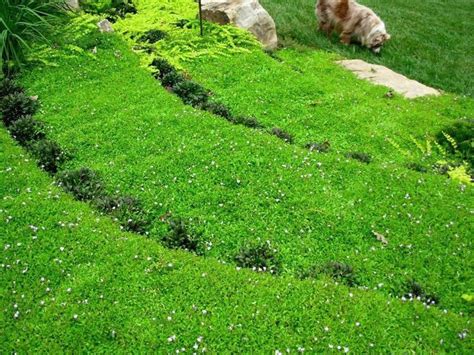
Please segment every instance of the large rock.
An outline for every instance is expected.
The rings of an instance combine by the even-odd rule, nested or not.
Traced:
[[[66,5],[67,5],[69,9],[74,10],[79,10],[80,8],[79,0],[66,0]]]
[[[230,23],[247,30],[254,34],[266,49],[275,49],[278,44],[275,22],[266,10],[260,4],[257,0],[202,0],[203,19],[221,24],[228,24]]]
[[[439,91],[433,88],[429,87],[414,80],[412,80],[383,66],[371,64],[361,60],[343,60],[338,62],[340,64],[356,74],[359,78],[371,81],[376,84],[385,86],[391,89],[409,99],[432,95],[433,96],[438,96],[442,94]]]
[[[109,20],[105,19],[97,23],[98,29],[99,27],[100,32],[105,32],[107,33],[114,32],[112,25]]]

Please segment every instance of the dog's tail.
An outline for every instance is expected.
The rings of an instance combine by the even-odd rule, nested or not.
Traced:
[[[335,8],[335,12],[336,16],[342,19],[346,17],[349,12],[349,1],[351,0],[339,0]]]

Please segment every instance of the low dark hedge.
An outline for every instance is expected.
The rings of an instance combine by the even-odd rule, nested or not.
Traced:
[[[64,163],[67,157],[65,153],[58,144],[52,141],[45,139],[38,141],[31,145],[31,149],[32,155],[36,158],[38,165],[46,171],[54,175],[58,170],[62,163]]]
[[[9,131],[13,138],[17,140],[21,145],[26,146],[30,145],[35,141],[41,140],[45,138],[44,124],[34,119],[30,116],[23,116],[17,120],[12,123],[9,127]]]
[[[146,212],[138,199],[130,196],[102,196],[94,200],[95,205],[102,212],[111,215],[114,219],[120,223],[124,230],[141,234],[145,234],[149,231],[150,222]]]
[[[357,280],[353,268],[349,265],[344,263],[336,262],[329,262],[323,265],[316,265],[311,267],[298,275],[303,279],[309,278],[314,279],[318,278],[321,275],[328,275],[336,281],[343,283],[349,286],[353,286],[357,285]]]
[[[277,127],[273,127],[275,128],[272,128],[270,133],[290,144],[294,142],[293,136],[289,133]]]
[[[171,71],[163,76],[161,80],[162,85],[165,87],[172,88],[186,80],[183,75],[175,71]]]
[[[34,115],[39,108],[39,103],[37,100],[33,99],[27,95],[23,92],[15,92],[4,97],[0,102],[0,111],[2,115],[3,121],[7,127],[17,120],[24,116]]]
[[[253,117],[241,116],[236,116],[238,117],[233,117],[229,120],[235,124],[242,125],[243,125],[247,127],[256,129],[263,128],[263,126],[257,119]]]
[[[278,251],[268,242],[263,242],[259,243],[252,243],[241,247],[234,259],[238,266],[246,268],[250,268],[256,271],[270,272],[271,273],[276,274],[280,272],[281,264],[278,255]]]
[[[364,163],[369,164],[372,160],[371,156],[365,153],[359,152],[350,152],[345,155],[348,158],[352,159],[357,160]]]
[[[164,76],[172,72],[176,72],[176,70],[169,62],[162,58],[156,58],[152,61],[151,66],[153,66],[158,71],[155,76],[157,78],[161,80],[162,80]]]
[[[79,168],[81,169],[61,172],[57,177],[60,186],[62,186],[65,191],[72,194],[78,201],[89,201],[98,198],[104,194],[104,186],[102,180],[96,172],[88,168]]]
[[[202,110],[203,109],[216,115],[224,118],[228,120],[231,120],[232,116],[232,114],[229,108],[225,105],[220,103],[212,102],[207,102],[206,104],[202,106]]]
[[[190,105],[194,107],[203,107],[207,103],[209,96],[208,92],[205,88],[198,84],[194,82],[189,80],[184,81],[180,82],[173,87],[173,91],[181,98],[184,103]]]
[[[305,147],[311,151],[316,151],[321,153],[325,153],[329,152],[331,144],[327,141],[326,141],[321,143],[317,142],[313,142],[306,144],[306,146]]]
[[[17,85],[15,81],[9,78],[4,78],[0,83],[0,100],[9,95],[21,93],[25,92],[24,91],[19,85]]]
[[[185,223],[182,219],[175,219],[173,218],[169,220],[169,230],[167,234],[163,237],[162,242],[166,247],[173,249],[182,249],[188,251],[197,253],[199,252],[199,248],[201,236],[200,234],[196,234],[190,231]]]

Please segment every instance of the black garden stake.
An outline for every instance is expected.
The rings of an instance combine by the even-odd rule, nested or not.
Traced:
[[[200,27],[200,33],[202,37],[203,35],[203,27],[202,10],[202,4],[201,0],[198,1],[199,5],[199,11]]]

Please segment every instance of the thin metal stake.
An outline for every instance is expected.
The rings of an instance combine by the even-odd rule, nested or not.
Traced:
[[[201,0],[199,0],[199,10],[200,26],[200,33],[202,37],[203,35],[203,27],[202,10],[202,5]]]

